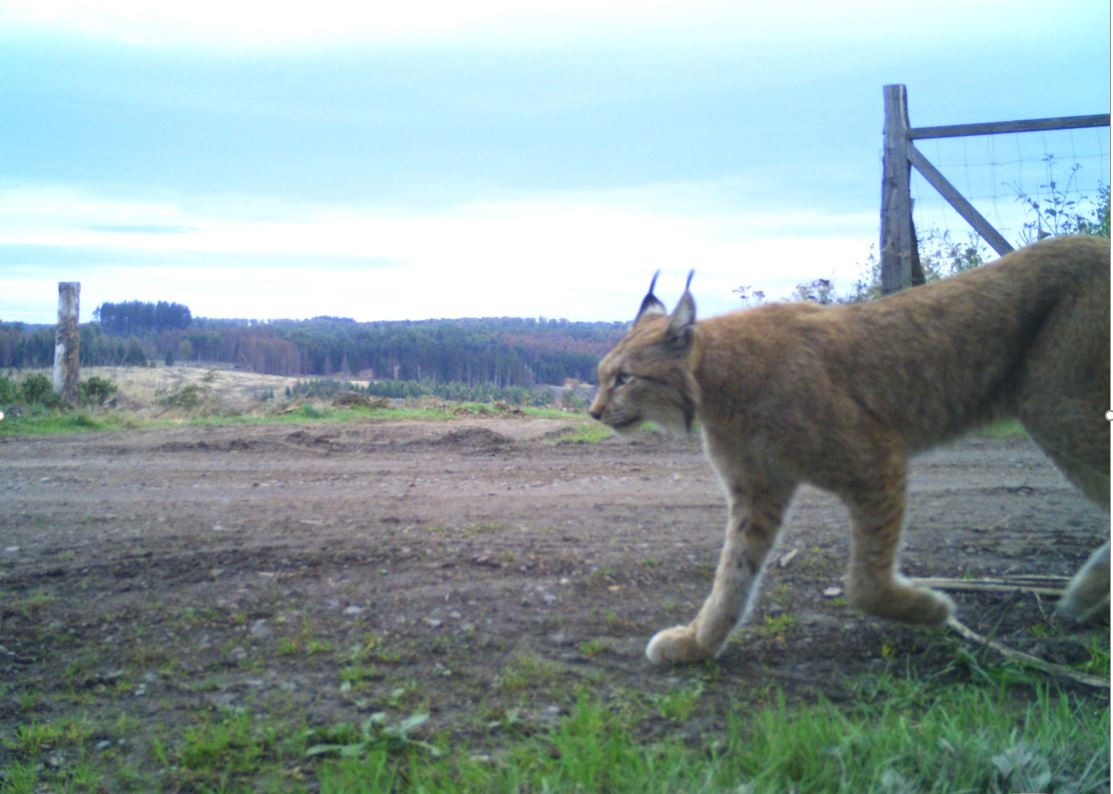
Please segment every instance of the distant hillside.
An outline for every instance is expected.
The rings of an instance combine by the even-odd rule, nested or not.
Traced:
[[[103,304],[94,314],[99,320],[81,325],[81,363],[86,366],[144,366],[150,362],[223,364],[262,374],[316,377],[331,376],[496,385],[500,387],[562,384],[569,379],[594,383],[597,362],[624,333],[624,323],[593,323],[527,318],[473,318],[359,323],[347,318],[321,317],[303,321],[285,320],[263,321],[191,317],[188,309],[177,304],[131,302],[124,304]],[[0,322],[0,368],[48,367],[53,363],[54,327]]]

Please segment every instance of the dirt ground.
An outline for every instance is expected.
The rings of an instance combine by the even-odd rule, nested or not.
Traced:
[[[371,712],[431,712],[429,727],[478,748],[495,741],[494,724],[544,725],[566,711],[574,691],[661,693],[700,679],[705,703],[722,705],[779,687],[793,697],[848,700],[861,673],[968,678],[950,633],[895,625],[858,615],[838,597],[850,539],[844,509],[830,496],[805,488],[797,498],[749,627],[741,630],[715,664],[691,669],[653,669],[642,653],[654,630],[690,619],[708,589],[725,519],[723,498],[696,440],[653,435],[588,443],[563,440],[583,419],[498,418],[341,424],[193,427],[0,440],[0,683],[0,729],[55,718],[76,707],[102,720],[121,714],[156,733],[209,709],[239,708],[291,715],[312,726],[357,722]],[[911,576],[974,577],[1021,574],[1070,575],[1105,538],[1109,519],[1081,499],[1029,441],[974,438],[922,457],[914,465],[903,568]],[[954,593],[962,619],[978,630],[1051,661],[1077,663],[1094,640],[1108,646],[1108,627],[1084,630],[1061,626],[1050,614],[1054,599],[1014,593]],[[91,736],[88,745],[103,750],[114,737]],[[682,729],[697,735],[704,728],[696,718]]]

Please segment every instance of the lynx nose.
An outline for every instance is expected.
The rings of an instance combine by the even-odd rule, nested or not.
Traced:
[[[589,415],[596,420],[600,420],[602,416],[602,410],[594,406],[592,406],[588,411]]]

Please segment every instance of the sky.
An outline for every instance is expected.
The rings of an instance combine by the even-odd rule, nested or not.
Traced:
[[[267,3],[204,0],[0,0],[0,321],[55,322],[58,281],[80,281],[82,322],[104,301],[165,300],[186,304],[196,316],[266,319],[341,316],[363,321],[488,316],[540,317],[608,321],[631,319],[654,272],[662,270],[657,294],[671,306],[689,270],[700,317],[740,308],[740,285],[783,298],[798,283],[826,277],[845,290],[859,277],[878,238],[883,85],[905,83],[913,126],[1108,113],[1110,92],[1110,5],[1096,0],[1067,0],[1054,6],[1022,0],[940,1],[918,6],[869,0],[780,3],[548,0]],[[970,138],[957,149],[925,151],[944,171],[1006,213],[1017,209],[1016,193],[1048,182],[1046,156],[1084,166],[1072,178],[1084,192],[1109,184],[1108,129],[1020,143]],[[953,222],[925,193],[921,202],[934,225]]]

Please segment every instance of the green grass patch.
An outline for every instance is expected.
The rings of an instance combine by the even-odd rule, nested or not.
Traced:
[[[929,694],[924,688],[843,710],[828,702],[792,707],[781,696],[763,710],[737,706],[704,732],[698,746],[673,738],[646,743],[640,740],[637,725],[593,696],[581,695],[570,714],[552,731],[511,744],[495,757],[459,751],[442,759],[407,751],[366,748],[359,758],[341,759],[323,766],[317,774],[322,792],[365,792],[387,790],[438,792],[474,791],[743,792],[837,792],[1082,791],[1101,790],[1109,781],[1108,708],[1042,690],[1033,703],[1019,703],[1008,692],[961,685]],[[697,686],[674,691],[657,702],[671,720],[685,720],[702,692]]]
[[[599,791],[616,792],[915,792],[1098,791],[1109,785],[1109,703],[1051,689],[970,684],[943,684],[885,677],[860,679],[849,703],[791,701],[778,691],[767,692],[756,702],[724,704],[714,698],[715,682],[692,677],[650,696],[616,689],[604,696],[594,686],[552,701],[535,696],[562,676],[530,654],[518,654],[502,684],[536,702],[565,703],[564,715],[554,724],[521,719],[527,730],[504,730],[472,737],[446,715],[427,723],[424,710],[398,704],[347,725],[310,728],[258,710],[201,711],[183,727],[147,726],[133,718],[94,722],[90,717],[18,724],[0,735],[6,766],[0,773],[0,792],[135,790],[381,792]],[[126,740],[127,752],[92,748],[105,738]]]
[[[51,435],[95,431],[135,429],[146,424],[132,416],[107,412],[88,412],[82,411],[70,412],[48,409],[29,409],[20,415],[7,414],[0,423],[0,436],[35,435]]]
[[[63,719],[46,723],[34,722],[16,727],[11,738],[4,742],[8,748],[23,756],[33,759],[47,751],[79,744],[86,740],[93,732],[93,724],[84,717]]]
[[[982,427],[977,434],[985,438],[1000,440],[1021,439],[1028,438],[1027,433],[1019,420],[1004,420]]]
[[[132,413],[101,409],[71,411],[55,406],[33,405],[22,407],[18,414],[9,410],[0,424],[0,436],[49,435],[81,432],[165,427],[176,425],[198,426],[336,424],[373,421],[447,421],[472,417],[492,417],[507,414],[507,406],[484,403],[429,403],[424,401],[380,407],[360,406],[339,406],[315,402],[305,402],[264,414],[224,414],[212,405],[212,400],[200,398],[197,390],[182,389],[161,399],[164,407],[192,411],[195,415],[188,418],[142,418]],[[537,418],[568,418],[571,414],[558,408],[513,408],[515,413]]]
[[[653,701],[659,714],[666,719],[678,722],[686,722],[694,713],[704,690],[703,682],[696,680],[686,686],[674,688],[664,693],[653,697]]]
[[[614,431],[606,425],[594,421],[584,423],[565,431],[553,439],[557,443],[568,443],[591,444],[599,443],[614,437]]]

